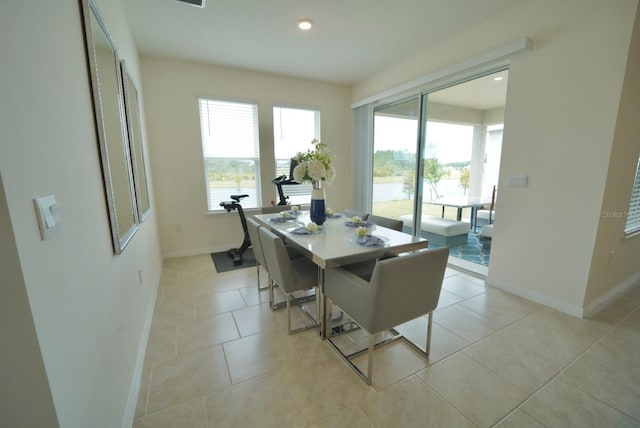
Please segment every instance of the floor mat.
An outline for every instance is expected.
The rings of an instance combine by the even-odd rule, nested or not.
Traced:
[[[215,253],[210,253],[215,267],[218,273],[230,271],[237,269],[239,269],[256,266],[256,261],[253,253],[252,248],[248,248],[244,253],[242,258],[242,262],[237,264],[233,264],[233,259],[226,251]]]

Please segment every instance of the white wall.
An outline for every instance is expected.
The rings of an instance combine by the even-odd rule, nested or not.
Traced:
[[[113,256],[92,106],[79,2],[75,0],[45,1],[1,2],[0,54],[3,59],[0,83],[0,166],[6,191],[6,198],[29,302],[59,424],[65,427],[113,427],[127,424],[135,404],[136,371],[148,313],[151,309],[161,268],[155,209],[121,256]],[[140,82],[137,55],[119,2],[100,0],[98,4],[123,58],[127,61],[135,79]],[[49,241],[40,240],[32,199],[49,194],[56,195],[62,219],[60,235]],[[138,270],[142,271],[142,285],[138,280]],[[11,387],[0,382],[0,390]]]
[[[487,282],[577,315],[582,313],[591,263],[604,257],[602,252],[594,253],[596,233],[598,229],[623,80],[637,0],[604,1],[600,0],[533,0],[479,25],[436,47],[413,57],[353,87],[352,102],[426,74],[463,61],[526,36],[535,40],[534,52],[514,58],[510,67],[498,203],[499,221],[495,227],[491,261]],[[633,246],[620,247],[620,268],[628,278],[640,269],[630,256]],[[519,174],[529,175],[529,186],[524,189],[507,188],[506,176]],[[615,166],[629,173],[629,164]],[[604,288],[596,287],[601,294]]]
[[[262,189],[262,203],[266,205],[275,198],[276,188],[271,182],[275,175],[273,148],[273,126],[272,109],[274,105],[315,108],[321,111],[321,131],[322,141],[330,144],[337,157],[335,164],[338,177],[326,190],[328,204],[333,208],[340,209],[350,206],[351,126],[349,104],[349,91],[347,87],[301,80],[286,77],[180,61],[142,57],[142,67],[151,159],[154,175],[162,251],[166,257],[225,250],[242,242],[242,232],[236,212],[207,215],[205,184],[197,98],[207,97],[256,102],[258,106]]]
[[[0,301],[0,340],[3,344],[0,360],[0,378],[2,382],[0,389],[0,426],[7,427],[31,426],[46,427],[57,427],[58,422],[32,316],[11,224],[2,179],[0,175],[0,283],[2,287],[2,297]]]
[[[585,306],[593,310],[598,309],[599,298],[611,290],[616,291],[628,281],[640,280],[640,235],[624,239],[623,232],[626,222],[624,214],[628,210],[635,170],[640,153],[640,122],[637,117],[640,110],[640,7],[637,8],[634,31],[631,43],[614,137],[614,145],[609,161],[609,168],[594,252],[594,261],[591,267],[588,286],[585,298]]]

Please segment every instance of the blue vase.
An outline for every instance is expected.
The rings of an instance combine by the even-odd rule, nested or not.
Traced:
[[[326,213],[325,196],[324,189],[313,189],[312,191],[310,207],[310,215],[311,221],[315,222],[318,225],[322,225],[326,220]]]

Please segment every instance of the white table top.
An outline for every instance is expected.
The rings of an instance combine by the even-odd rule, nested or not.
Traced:
[[[461,208],[474,207],[486,205],[490,204],[491,200],[487,201],[484,199],[479,197],[459,196],[454,197],[446,197],[435,200],[425,200],[424,203],[434,205],[438,205],[454,207]]]
[[[309,212],[302,212],[296,220],[283,223],[273,223],[268,220],[273,217],[279,217],[280,214],[259,214],[254,216],[258,222],[284,237],[287,242],[293,243],[303,251],[312,259],[314,263],[323,268],[333,265],[338,265],[378,257],[386,253],[399,253],[426,248],[428,244],[427,240],[380,226],[374,226],[370,234],[389,240],[384,247],[370,247],[359,245],[355,242],[355,229],[345,226],[345,222],[351,219],[342,215],[338,218],[327,218],[326,222],[321,226],[322,230],[318,234],[306,235],[299,235],[286,231],[297,226],[306,226],[310,221]]]

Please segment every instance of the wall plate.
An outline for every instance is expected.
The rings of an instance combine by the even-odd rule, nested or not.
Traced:
[[[58,206],[54,195],[47,196],[34,199],[34,204],[36,211],[42,241],[43,240],[48,240],[55,236],[59,233],[60,225],[60,215]]]

